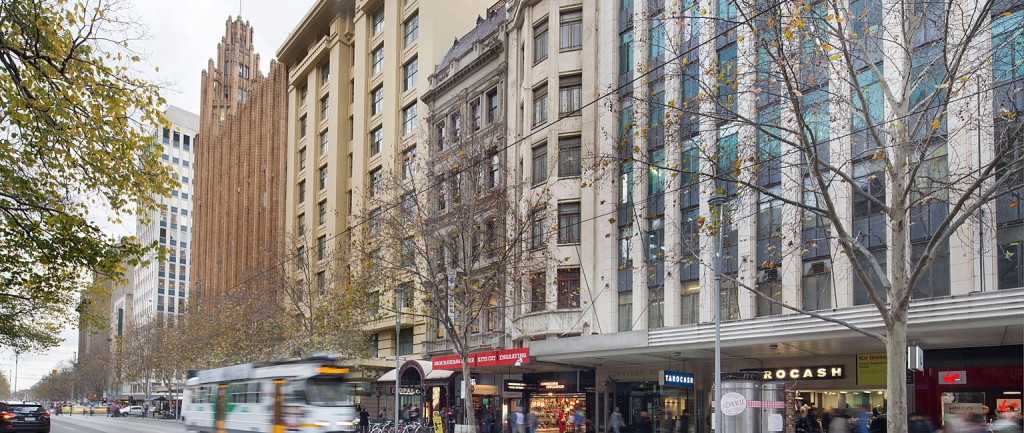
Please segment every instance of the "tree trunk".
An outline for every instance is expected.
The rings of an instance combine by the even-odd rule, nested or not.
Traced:
[[[886,341],[887,363],[887,396],[886,415],[888,432],[908,432],[907,393],[906,381],[907,363],[907,311],[896,313],[893,317],[893,324],[888,330],[888,335]]]
[[[465,388],[462,396],[463,402],[463,409],[465,413],[465,420],[466,425],[470,426],[471,431],[477,431],[476,426],[475,412],[472,403],[472,389],[470,371],[468,360],[468,353],[461,356],[463,380],[465,384]],[[479,433],[485,433],[483,432],[476,432]]]

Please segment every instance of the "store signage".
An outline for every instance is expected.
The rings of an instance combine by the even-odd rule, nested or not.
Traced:
[[[726,416],[735,416],[741,414],[745,409],[747,405],[746,398],[741,394],[733,392],[729,392],[721,396],[721,413]]]
[[[998,399],[997,402],[997,412],[1021,412],[1022,399]]]
[[[517,366],[529,363],[529,348],[519,348],[504,350],[471,353],[468,357],[468,361],[469,367],[509,366]],[[436,370],[460,370],[462,366],[459,355],[446,355],[432,358],[432,368]]]
[[[818,380],[841,379],[845,379],[845,367],[841,365],[834,365],[830,366],[823,366],[801,367],[790,368],[768,369],[763,370],[763,380]]]
[[[534,385],[523,382],[511,381],[505,381],[504,386],[505,391],[510,392],[515,392],[532,391],[538,388]]]
[[[938,375],[939,384],[946,385],[962,385],[967,384],[967,376],[966,371],[940,371]]]
[[[694,385],[694,378],[693,374],[666,370],[662,370],[659,381],[659,385],[664,386],[671,386],[692,388]]]
[[[564,381],[552,380],[546,381],[540,381],[538,384],[538,389],[544,391],[563,391],[567,389],[567,385]]]
[[[421,388],[409,387],[400,387],[399,390],[399,395],[420,395],[422,394],[422,390]]]
[[[498,390],[497,386],[491,385],[472,385],[471,389],[472,395],[498,395]]]
[[[857,369],[857,385],[885,385],[887,382],[887,353],[873,353],[871,354],[858,354],[856,367]]]

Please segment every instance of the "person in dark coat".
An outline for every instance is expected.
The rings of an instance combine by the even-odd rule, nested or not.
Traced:
[[[370,414],[364,406],[359,413],[359,421],[360,429],[363,433],[367,433],[369,430],[369,418]]]
[[[649,413],[646,411],[641,411],[638,416],[638,420],[633,429],[634,433],[653,433],[653,428],[650,417]]]

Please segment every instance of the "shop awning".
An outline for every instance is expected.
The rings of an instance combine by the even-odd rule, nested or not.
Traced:
[[[160,401],[164,401],[168,400],[164,397],[162,396],[156,396],[154,397],[150,397],[145,399],[146,402]]]
[[[423,379],[426,380],[445,379],[450,377],[456,372],[445,370],[434,370],[430,361],[415,360],[411,362],[418,362],[424,373]],[[377,382],[395,382],[397,374],[396,369],[392,369],[377,379]]]

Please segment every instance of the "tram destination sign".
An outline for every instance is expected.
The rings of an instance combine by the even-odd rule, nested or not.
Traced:
[[[762,370],[762,380],[778,381],[801,380],[824,380],[845,379],[845,366],[841,365],[829,365],[827,366],[793,367],[785,368],[766,368]]]

